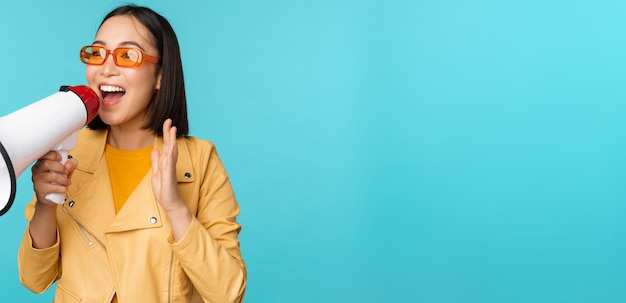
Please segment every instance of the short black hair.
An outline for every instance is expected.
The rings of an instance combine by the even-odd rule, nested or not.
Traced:
[[[148,106],[148,121],[142,128],[152,130],[158,137],[163,135],[162,127],[165,120],[170,117],[177,128],[177,137],[187,136],[189,131],[184,78],[180,50],[177,37],[170,23],[162,16],[149,8],[135,5],[124,5],[114,9],[105,16],[99,27],[111,17],[123,15],[130,15],[143,24],[154,37],[157,50],[159,55],[162,75],[160,89]],[[107,129],[109,126],[97,117],[88,124],[88,128],[96,130]]]

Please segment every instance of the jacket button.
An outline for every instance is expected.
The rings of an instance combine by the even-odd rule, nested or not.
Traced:
[[[72,201],[68,202],[69,207],[73,207],[75,203],[72,199]]]
[[[188,179],[189,178],[191,178],[191,173],[187,172],[184,174],[184,177]]]
[[[155,217],[151,217],[150,220],[151,223],[154,224],[158,221],[157,220]]]

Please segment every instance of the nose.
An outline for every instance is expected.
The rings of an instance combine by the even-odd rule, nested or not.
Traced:
[[[119,71],[114,61],[114,58],[112,53],[107,53],[106,56],[104,63],[101,66],[101,73],[108,76],[113,75],[117,75]]]

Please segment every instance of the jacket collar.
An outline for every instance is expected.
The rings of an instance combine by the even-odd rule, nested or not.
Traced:
[[[88,153],[83,153],[77,167],[83,170],[91,173],[95,173],[99,163],[102,158],[106,144],[106,139],[108,134],[107,130],[102,131],[82,130],[79,135],[80,141],[88,141],[88,143],[92,152]],[[178,182],[191,182],[195,180],[190,152],[184,138],[177,138],[178,157],[176,167],[176,176]],[[156,136],[154,142],[154,147],[161,151],[164,143],[163,138]]]

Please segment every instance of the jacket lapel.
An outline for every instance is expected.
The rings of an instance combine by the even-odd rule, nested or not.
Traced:
[[[115,212],[108,173],[103,153],[106,142],[106,131],[99,131],[83,130],[79,132],[79,142],[84,142],[69,154],[73,155],[78,161],[78,166],[74,174],[72,185],[69,189],[68,194],[68,198],[64,203],[64,209],[95,236],[101,239],[103,238],[103,232],[115,216]]]
[[[105,232],[119,232],[138,229],[162,227],[162,210],[156,200],[152,191],[151,180],[151,170],[149,170],[137,187],[131,194],[120,210],[111,224]]]
[[[79,161],[78,168],[91,176],[86,180],[82,181],[71,206],[69,204],[70,200],[65,202],[66,207],[71,214],[98,237],[102,237],[103,233],[118,232],[147,228],[157,228],[162,226],[165,214],[159,203],[155,198],[152,189],[151,181],[152,169],[149,170],[117,214],[115,213],[110,181],[104,150],[107,135],[107,131],[100,131],[82,130],[80,136],[82,149],[76,151]],[[193,182],[196,177],[192,167],[191,155],[184,138],[177,139],[178,156],[176,170],[177,183]],[[164,140],[160,137],[156,137],[154,145],[156,149],[162,150]],[[89,201],[88,205],[82,201]]]

